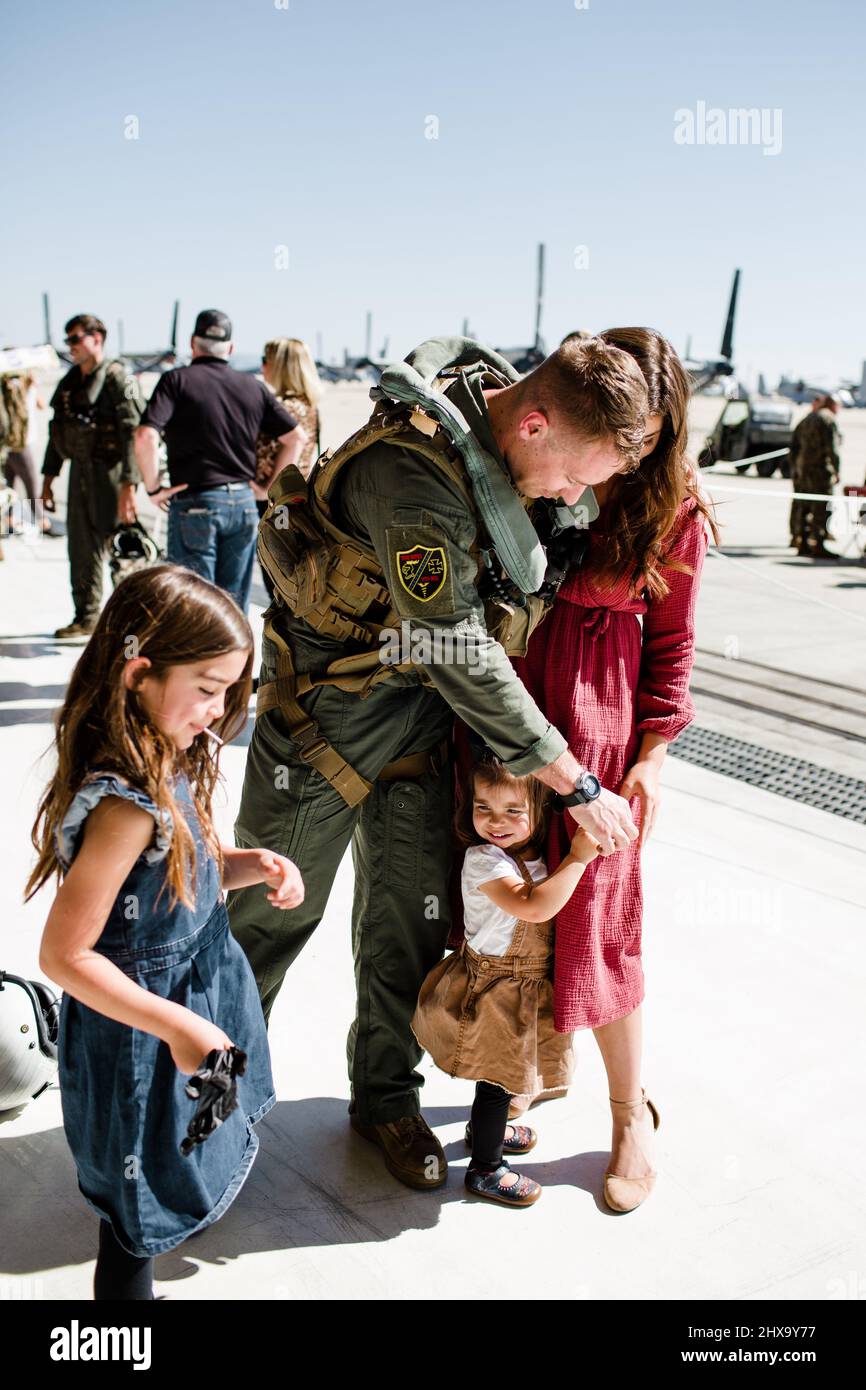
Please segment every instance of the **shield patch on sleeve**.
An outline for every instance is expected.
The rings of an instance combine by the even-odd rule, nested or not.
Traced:
[[[389,526],[386,530],[390,582],[389,587],[395,607],[403,616],[433,618],[452,615],[454,611],[454,577],[449,538],[440,527],[420,523]]]
[[[411,548],[396,551],[396,565],[399,582],[410,596],[427,603],[442,591],[448,575],[447,557],[443,547],[417,544]]]

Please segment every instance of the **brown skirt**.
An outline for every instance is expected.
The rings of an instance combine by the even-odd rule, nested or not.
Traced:
[[[511,1094],[536,1094],[570,1085],[574,1066],[572,1034],[556,1033],[553,1021],[553,923],[518,922],[510,949],[504,956],[478,954],[465,942],[433,968],[422,985],[411,1026],[416,1039],[442,1070],[455,1077],[497,1084]]]

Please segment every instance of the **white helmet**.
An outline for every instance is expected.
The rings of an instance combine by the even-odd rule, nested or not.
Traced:
[[[57,1040],[59,1023],[60,1001],[46,985],[0,971],[0,1112],[24,1105],[47,1088],[55,1077],[57,1070]]]

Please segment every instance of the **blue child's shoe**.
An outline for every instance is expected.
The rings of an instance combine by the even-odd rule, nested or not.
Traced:
[[[504,1159],[500,1166],[492,1172],[486,1173],[470,1166],[465,1177],[465,1187],[476,1196],[511,1206],[524,1207],[534,1204],[542,1194],[542,1187],[527,1176],[516,1173]],[[503,1185],[503,1178],[512,1173],[517,1179],[516,1183],[509,1185]]]

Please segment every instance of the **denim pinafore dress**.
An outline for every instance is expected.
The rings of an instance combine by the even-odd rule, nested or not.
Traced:
[[[169,904],[169,889],[154,904],[166,877],[165,863],[172,828],[149,797],[109,772],[93,772],[80,787],[55,836],[58,857],[65,872],[77,852],[86,816],[104,795],[124,798],[152,813],[155,823],[154,839],[126,878],[94,950],[107,958],[143,988],[181,1004],[216,1024],[248,1055],[247,1072],[238,1079],[238,1106],[219,1128],[185,1158],[179,1148],[196,1105],[184,1092],[188,1078],[175,1067],[169,1047],[155,1036],[105,1017],[65,993],[62,999],[58,1044],[59,1079],[65,1132],[78,1170],[79,1189],[93,1210],[110,1223],[120,1244],[135,1256],[154,1256],[168,1251],[221,1217],[239,1192],[251,1168],[259,1143],[253,1127],[275,1103],[266,1028],[252,969],[230,931],[215,858],[206,849],[187,777],[178,774],[171,787],[193,836],[196,852],[195,908]]]

